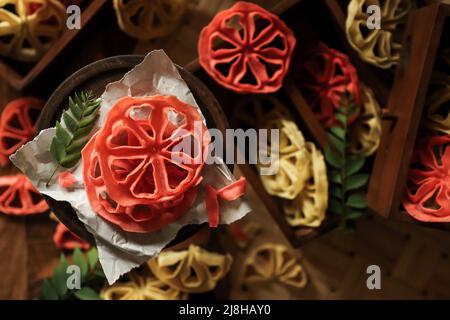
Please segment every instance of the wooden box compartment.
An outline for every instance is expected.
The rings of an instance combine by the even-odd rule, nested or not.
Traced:
[[[450,230],[450,225],[446,223],[426,223],[416,220],[404,211],[401,202],[405,194],[407,176],[416,140],[426,130],[422,125],[425,119],[424,106],[428,91],[432,72],[438,54],[449,47],[450,5],[441,3],[435,3],[419,8],[411,13],[409,17],[403,41],[404,50],[402,56],[403,62],[397,70],[393,87],[388,101],[387,112],[390,116],[390,121],[383,123],[383,136],[379,152],[376,158],[373,174],[376,178],[371,182],[368,202],[371,210],[381,216],[417,224]]]
[[[282,199],[268,193],[262,183],[258,172],[256,166],[248,163],[248,153],[244,155],[246,162],[237,165],[242,173],[246,178],[258,197],[276,222],[283,233],[293,246],[297,247],[314,238],[334,228],[338,224],[339,220],[337,216],[328,215],[319,227],[315,228],[309,227],[293,227],[289,225],[285,217],[282,206]],[[247,95],[243,96],[228,90],[221,87],[204,72],[200,70],[194,74],[201,79],[215,95],[228,117],[231,128],[236,129],[261,129],[254,126],[252,127],[244,126],[234,117],[243,111],[238,109],[243,106],[239,104],[245,99],[250,100],[254,98],[266,98],[256,95]],[[277,99],[287,107],[290,115],[304,135],[306,141],[312,141],[320,150],[320,144],[315,136],[309,132],[305,123],[298,113],[296,107],[282,89],[278,92],[266,96]],[[247,142],[245,147],[248,152],[249,146]],[[236,150],[235,155],[241,151]]]
[[[83,1],[81,7],[82,11],[81,20],[81,29],[65,30],[61,36],[43,56],[38,61],[29,63],[17,61],[13,59],[1,56],[0,57],[0,76],[12,86],[18,90],[21,90],[25,88],[45,71],[50,64],[67,48],[74,38],[78,35],[80,31],[84,30],[86,26],[92,19],[108,1],[106,0],[94,0],[92,1]]]
[[[368,66],[357,57],[347,43],[343,27],[336,28],[343,20],[343,11],[336,1],[314,2],[305,1],[286,4],[281,11],[276,12],[294,32],[297,39],[296,48],[292,57],[290,72],[285,78],[283,88],[273,94],[288,107],[299,128],[305,136],[306,140],[314,142],[320,150],[328,145],[328,137],[325,128],[321,125],[296,84],[295,76],[298,71],[299,52],[322,41],[330,47],[338,50],[348,55],[352,63],[357,69],[360,79],[364,79],[368,86],[380,88],[375,93],[377,100],[385,101],[389,90],[386,77],[374,72],[372,67]],[[246,164],[239,164],[240,170],[246,177],[258,196],[293,246],[299,246],[311,239],[331,230],[339,224],[342,217],[330,213],[319,228],[303,227],[291,227],[286,220],[278,198],[269,195],[263,186],[254,166]],[[233,115],[239,112],[235,107],[240,100],[245,99],[249,95],[239,95],[220,86],[199,66],[198,61],[194,61],[186,67],[195,73],[214,93],[232,124]],[[373,162],[372,156],[367,163],[367,172],[370,172]],[[357,64],[361,65],[365,75],[360,74],[360,69]],[[385,105],[380,102],[381,106]]]

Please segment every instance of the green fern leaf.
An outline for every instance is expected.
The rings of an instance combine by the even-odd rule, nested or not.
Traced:
[[[353,157],[349,159],[346,166],[347,174],[349,176],[350,176],[360,171],[363,167],[365,163],[365,158],[361,157]]]
[[[88,136],[92,130],[98,117],[98,112],[100,105],[100,99],[95,98],[92,92],[75,93],[69,99],[69,108],[64,111],[60,122],[56,122],[56,134],[52,142],[50,150],[55,160],[64,168],[70,168],[76,165],[81,158],[81,151],[88,141]]]
[[[67,287],[67,279],[71,274],[66,272],[69,266],[68,261],[64,254],[61,254],[60,263],[54,268],[52,276],[50,278],[44,279],[40,299],[49,300],[66,300],[75,298],[85,300],[95,300],[100,299],[98,292],[103,286],[106,279],[104,274],[98,261],[98,250],[94,247],[86,253],[82,253],[80,249],[76,248],[73,253],[71,261],[71,265],[76,265],[80,269],[81,283],[81,289],[71,289]]]
[[[78,128],[78,126],[77,121],[72,118],[69,114],[70,113],[64,112],[63,114],[63,118],[64,122],[69,130],[72,132],[76,131]]]
[[[328,134],[330,145],[324,151],[325,157],[327,162],[330,167],[328,171],[329,187],[329,195],[328,210],[332,213],[342,215],[345,228],[355,227],[355,220],[361,216],[367,207],[364,191],[369,180],[369,174],[361,173],[365,164],[365,158],[354,156],[351,151],[350,146],[351,141],[348,136],[350,131],[350,126],[349,121],[358,110],[352,101],[352,97],[345,93],[341,100],[341,105],[335,115],[338,121],[337,126],[330,128]]]

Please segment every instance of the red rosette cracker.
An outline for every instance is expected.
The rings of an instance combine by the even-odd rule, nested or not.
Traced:
[[[58,177],[58,182],[61,187],[66,188],[70,188],[74,186],[77,181],[76,177],[68,170],[64,170],[66,171],[61,172]]]
[[[233,7],[217,14],[209,24],[201,32],[198,45],[199,61],[202,66],[213,79],[225,87],[239,93],[267,93],[274,92],[281,88],[283,80],[288,71],[292,53],[296,44],[296,40],[293,33],[279,17],[254,4],[246,2],[237,2]]]
[[[403,205],[408,214],[418,220],[426,222],[450,222],[450,136],[431,136],[418,141],[413,163],[408,175],[407,192],[403,201]]]
[[[73,250],[77,248],[84,250],[90,249],[91,245],[87,242],[81,239],[76,235],[69,230],[64,224],[58,222],[55,232],[53,236],[53,240],[56,247],[62,250]]]
[[[306,99],[322,124],[328,128],[340,123],[335,116],[335,112],[340,106],[342,94],[346,92],[350,93],[357,107],[361,105],[361,98],[359,81],[355,67],[351,64],[348,56],[334,49],[330,48],[321,42],[311,50],[302,63],[299,78],[300,86],[304,94]],[[350,122],[356,119],[357,114],[354,115]]]
[[[17,175],[0,176],[0,212],[10,215],[29,215],[42,213],[48,211],[49,208],[46,202],[38,191],[34,187],[25,175],[21,174],[15,174]]]
[[[6,165],[9,161],[9,156],[19,149],[24,144],[29,141],[35,136],[36,130],[37,119],[45,103],[45,102],[39,99],[30,97],[21,98],[11,101],[4,109],[1,115],[0,126],[0,165]]]
[[[155,96],[139,98],[126,97],[117,102],[109,112],[103,128],[92,137],[82,152],[83,162],[83,176],[89,201],[93,210],[102,217],[126,231],[139,233],[157,231],[177,219],[191,207],[197,195],[197,188],[202,179],[201,173],[204,165],[203,155],[209,144],[209,137],[201,116],[195,108],[171,96]],[[176,149],[185,138],[193,148],[191,153]]]

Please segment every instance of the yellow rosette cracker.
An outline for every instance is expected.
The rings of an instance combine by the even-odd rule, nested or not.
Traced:
[[[187,9],[187,0],[114,0],[114,7],[118,21],[119,26],[121,30],[130,36],[136,38],[143,40],[147,40],[164,37],[170,34],[176,27]]]
[[[321,152],[317,149],[313,143],[308,142],[306,145],[310,158],[311,174],[306,183],[305,186],[295,199],[283,201],[283,207],[286,217],[287,222],[294,227],[302,226],[313,227],[318,227],[325,218],[328,201],[328,183],[326,171],[326,166],[324,158]]]
[[[358,53],[363,60],[380,68],[387,69],[399,62],[401,49],[401,38],[397,39],[395,32],[399,30],[401,25],[406,22],[406,17],[412,6],[412,0],[351,0],[348,5],[346,24],[346,35],[350,44]],[[376,13],[367,14],[367,8],[372,5],[380,7],[380,28],[368,28],[368,21],[372,22],[370,16]]]
[[[274,281],[296,288],[303,288],[307,283],[307,276],[303,268],[299,263],[294,255],[283,245],[272,243],[265,243],[253,249],[244,262],[242,269],[241,281],[242,285],[248,285],[263,284]]]
[[[184,292],[191,293],[197,293],[206,292],[214,289],[220,279],[225,277],[231,267],[232,259],[231,255],[227,254],[225,255],[209,252],[195,245],[190,245],[188,250],[180,251],[163,251],[156,257],[148,262],[148,264],[153,273],[158,279],[172,287]]]
[[[310,175],[310,158],[307,152],[303,135],[292,120],[281,118],[277,118],[266,123],[265,128],[270,129],[279,129],[279,144],[278,148],[279,152],[279,157],[272,157],[273,161],[278,161],[278,173],[271,175],[261,175],[261,180],[267,192],[272,195],[286,199],[294,199],[304,187],[306,182]],[[275,147],[269,142],[268,150],[273,156],[276,151],[271,149]],[[260,170],[263,166],[258,164]]]
[[[372,90],[361,83],[362,107],[361,113],[351,127],[350,142],[351,151],[354,155],[365,156],[371,156],[378,148],[380,142],[382,130],[381,121],[381,110]]]
[[[46,51],[59,39],[66,27],[66,11],[64,6],[57,0],[0,0],[0,54],[16,60],[28,62],[36,61],[41,58]]]
[[[140,274],[136,271],[132,271],[127,276],[129,280],[125,282],[117,282],[111,286],[104,288],[100,294],[101,298],[105,300],[182,300],[186,299],[187,295],[174,288],[171,287],[158,279],[150,273],[144,274]]]

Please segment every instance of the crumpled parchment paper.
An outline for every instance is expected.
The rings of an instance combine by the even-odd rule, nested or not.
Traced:
[[[78,181],[74,188],[68,189],[62,188],[57,181],[58,173],[65,169],[58,170],[48,188],[46,183],[57,165],[50,152],[50,145],[55,133],[55,128],[49,128],[40,132],[36,138],[20,148],[10,159],[31,181],[40,192],[59,201],[68,201],[75,210],[79,218],[85,225],[88,231],[93,234],[98,248],[100,262],[109,283],[113,283],[122,275],[158,254],[176,235],[182,226],[189,224],[200,224],[208,221],[201,184],[199,194],[195,203],[180,219],[157,232],[143,234],[126,232],[97,215],[91,208],[86,195],[82,177],[82,161],[72,171]],[[130,71],[119,81],[108,84],[102,96],[100,113],[96,129],[102,126],[111,107],[122,97],[129,96],[174,95],[180,100],[199,108],[191,92],[172,62],[162,50],[157,50],[149,53],[142,62]],[[220,188],[234,181],[234,176],[220,158],[221,164],[206,165],[202,174],[204,178],[203,184],[207,182],[216,188]],[[239,199],[231,202],[222,202],[221,211],[221,223],[228,224],[240,219],[251,210],[244,200]]]

